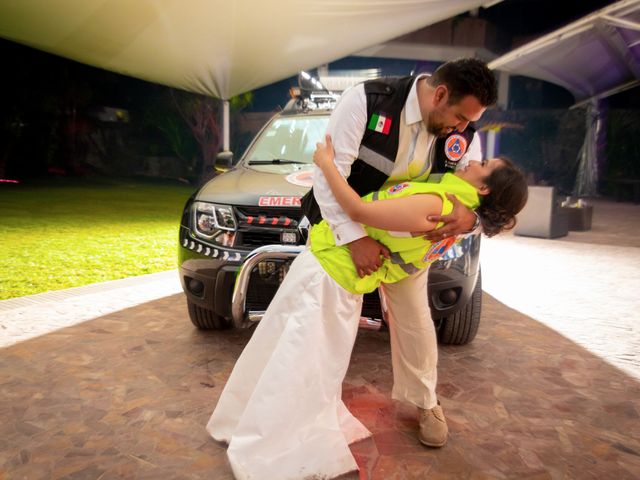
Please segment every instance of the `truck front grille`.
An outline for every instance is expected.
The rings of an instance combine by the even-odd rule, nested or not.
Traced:
[[[275,295],[279,287],[287,273],[292,260],[277,260],[275,261],[268,261],[262,262],[255,267],[252,272],[247,289],[246,309],[251,310],[265,310]]]
[[[285,231],[296,231],[303,214],[299,208],[273,208],[241,206],[235,207],[238,221],[238,237],[236,246],[255,248],[265,245],[276,244],[281,244],[281,233]],[[252,273],[247,290],[246,310],[266,310],[276,293],[283,275],[278,272],[269,277],[261,276],[256,269]],[[379,296],[377,291],[364,295],[362,312],[363,316],[374,318],[382,318]],[[304,244],[306,240],[298,233],[298,244]],[[278,265],[278,269],[282,268],[282,265]]]
[[[376,291],[363,295],[362,316],[381,319],[382,317],[380,300],[378,291]]]
[[[266,310],[269,304],[277,292],[278,286],[262,281],[257,275],[253,275],[250,281],[248,288],[245,308],[248,310]]]
[[[258,273],[257,269],[252,273],[247,290],[246,307],[247,310],[266,310],[275,295],[280,284],[280,279],[285,276],[279,270],[283,268],[288,269],[288,265],[280,264],[271,276],[266,278],[262,276]],[[381,319],[382,317],[380,301],[378,291],[363,295],[362,316]]]
[[[255,231],[242,231],[241,236],[239,240],[242,246],[255,247],[259,247],[264,245],[281,244],[280,233],[278,232]]]
[[[249,226],[257,228],[281,227],[296,228],[302,215],[301,210],[296,208],[275,208],[257,207],[241,206],[236,208],[236,212],[240,226]]]
[[[255,248],[266,245],[277,244],[282,244],[282,239],[281,237],[283,232],[297,232],[297,245],[303,244],[306,240],[298,231],[298,226],[303,215],[300,208],[287,208],[279,207],[273,208],[244,206],[236,207],[236,212],[238,223],[238,231],[239,235],[237,241],[236,246],[242,248]]]

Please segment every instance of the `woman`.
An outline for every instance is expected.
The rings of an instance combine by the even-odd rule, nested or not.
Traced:
[[[424,183],[404,182],[360,199],[340,174],[333,163],[333,148],[327,135],[326,145],[318,144],[313,160],[323,172],[337,200],[348,215],[356,221],[366,224],[367,233],[387,246],[392,253],[377,272],[362,279],[358,276],[346,246],[336,248],[330,228],[324,221],[314,226],[310,233],[311,246],[297,257],[260,323],[236,364],[207,426],[208,432],[217,440],[228,442],[228,458],[237,479],[279,479],[330,478],[358,469],[348,445],[371,434],[347,409],[341,399],[341,389],[358,327],[363,293],[373,291],[382,283],[396,282],[437,259],[453,243],[432,245],[421,234],[438,226],[426,220],[429,214],[448,214],[453,206],[445,194],[454,193],[465,206],[478,209],[486,234],[492,235],[515,226],[515,216],[526,203],[526,183],[521,173],[507,159],[493,159],[487,162],[472,162],[464,170]]]

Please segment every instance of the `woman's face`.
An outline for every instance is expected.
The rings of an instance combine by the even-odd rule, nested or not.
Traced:
[[[490,175],[492,171],[504,165],[504,163],[499,157],[481,161],[469,161],[465,167],[456,171],[456,175],[468,182],[478,189],[481,194],[485,194],[489,192],[483,192],[483,187],[486,187],[484,180]]]

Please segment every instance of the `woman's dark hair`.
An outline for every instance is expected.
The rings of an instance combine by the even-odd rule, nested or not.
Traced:
[[[525,205],[528,197],[527,181],[524,175],[508,157],[498,156],[503,164],[495,169],[485,178],[484,182],[491,191],[488,195],[481,197],[481,203],[476,211],[480,218],[485,235],[491,237],[503,231],[512,229],[516,223],[516,214],[520,212]]]
[[[449,98],[448,102],[450,105],[456,103],[466,96],[471,95],[476,97],[483,106],[487,107],[496,103],[497,99],[497,83],[493,73],[484,62],[474,58],[464,58],[453,61],[449,61],[438,67],[429,80],[430,84],[435,87],[441,84],[446,85],[449,91]]]

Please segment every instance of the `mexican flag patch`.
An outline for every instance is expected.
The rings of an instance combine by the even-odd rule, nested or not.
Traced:
[[[371,118],[367,128],[383,134],[388,135],[390,130],[391,123],[391,119],[386,117],[381,114],[372,114]]]

